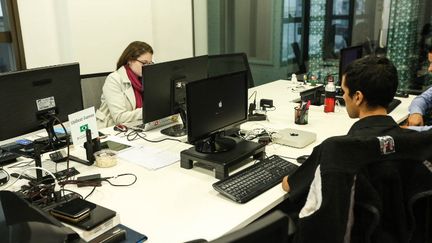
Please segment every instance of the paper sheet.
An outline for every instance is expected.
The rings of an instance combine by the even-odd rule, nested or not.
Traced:
[[[144,167],[151,170],[155,170],[172,164],[180,160],[180,153],[176,153],[156,148],[148,146],[141,146],[137,147],[131,148],[118,154],[117,156],[122,159],[135,163]]]

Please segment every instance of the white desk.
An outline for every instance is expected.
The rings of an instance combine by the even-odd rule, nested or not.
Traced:
[[[180,162],[153,172],[137,165],[123,161],[119,161],[117,166],[110,168],[85,167],[84,165],[72,163],[83,175],[99,173],[103,176],[111,176],[123,173],[133,173],[138,176],[138,180],[133,186],[125,187],[114,187],[104,182],[102,187],[96,189],[88,200],[112,209],[119,213],[122,223],[149,236],[148,242],[182,242],[199,238],[211,240],[248,224],[281,202],[287,196],[280,186],[276,186],[254,199],[245,204],[238,204],[222,196],[212,188],[212,184],[217,181],[212,172],[198,167],[188,170],[180,168]],[[297,104],[290,102],[300,95],[292,90],[292,85],[286,81],[280,80],[251,89],[249,95],[253,90],[258,90],[257,99],[266,98],[273,99],[276,110],[268,112],[269,122],[250,122],[243,125],[244,128],[264,127],[269,128],[294,128],[312,131],[317,133],[317,141],[303,149],[296,149],[278,145],[267,146],[266,150],[267,154],[279,154],[293,157],[310,153],[314,145],[318,144],[326,138],[335,135],[344,135],[355,120],[349,119],[344,108],[334,113],[323,113],[323,107],[311,107],[309,113],[309,125],[294,125],[294,108]],[[191,146],[186,144],[172,141],[167,141],[157,144],[139,141],[141,143],[178,152]],[[391,114],[398,122],[406,118],[407,108],[413,97],[402,99],[402,103]],[[79,192],[84,196],[91,192],[91,188],[81,188],[71,185],[65,188]],[[146,132],[149,138],[162,136],[156,131]],[[104,131],[114,134],[112,128]],[[82,155],[84,151],[74,151]]]

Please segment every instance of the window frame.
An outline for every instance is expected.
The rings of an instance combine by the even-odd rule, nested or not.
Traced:
[[[347,36],[348,36],[346,41],[347,47],[351,46],[352,38],[353,24],[354,20],[355,0],[348,0],[349,4],[348,11],[349,12],[345,15],[338,14],[340,15],[333,14],[333,10],[334,2],[336,0],[329,0],[331,1],[327,1],[326,8],[325,28],[324,35],[324,41],[323,45],[327,45],[325,44],[328,43],[331,38],[335,39],[335,36],[330,36],[331,32],[332,24],[334,20],[348,20],[348,31]],[[323,51],[323,58],[324,60],[329,59],[335,59],[330,56],[329,57],[328,53]],[[334,50],[334,45],[333,48]]]
[[[309,13],[310,5],[310,0],[302,0],[302,11],[301,9],[302,17],[297,17],[291,18],[287,17],[285,18],[282,10],[281,17],[281,45],[280,52],[281,50],[280,61],[281,65],[286,65],[290,64],[295,63],[295,58],[288,58],[285,61],[281,51],[284,49],[283,39],[284,35],[283,30],[285,24],[296,23],[301,24],[301,40],[299,44],[300,51],[303,62],[307,62],[305,61],[308,60],[309,38],[309,34],[310,12]],[[282,9],[284,9],[285,0],[282,0]],[[290,49],[291,46],[289,42],[286,48]]]
[[[9,30],[5,31],[0,31],[0,43],[4,43],[11,44],[12,50],[14,57],[14,65],[16,70],[21,70],[26,69],[26,66],[24,50],[22,36],[20,21],[19,17],[17,0],[0,0],[0,3],[2,7],[3,12],[8,13],[3,15],[2,19],[8,18],[7,21],[9,24]]]

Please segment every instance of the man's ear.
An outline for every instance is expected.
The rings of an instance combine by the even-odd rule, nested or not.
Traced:
[[[359,106],[364,102],[364,96],[362,92],[360,91],[356,91],[353,97],[354,100],[356,105]]]

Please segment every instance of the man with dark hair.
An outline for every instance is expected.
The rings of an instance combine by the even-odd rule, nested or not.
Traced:
[[[363,58],[358,59],[347,66],[344,72],[341,86],[344,92],[343,97],[345,101],[347,111],[350,118],[359,118],[359,120],[352,125],[347,135],[359,135],[374,136],[393,135],[403,133],[414,133],[415,131],[401,128],[387,113],[386,108],[392,100],[397,89],[398,83],[398,77],[396,68],[386,57],[368,56]],[[319,145],[317,145],[310,156],[298,169],[294,174],[289,177],[284,177],[282,183],[283,189],[289,193],[288,202],[288,211],[295,210],[301,208],[299,215],[300,218],[310,215],[319,209],[320,205],[316,199],[321,193],[320,169],[319,160],[321,151]]]
[[[427,124],[425,121],[424,116],[430,115],[432,107],[432,87],[431,87],[420,95],[414,99],[409,107],[409,112],[410,114],[407,120],[407,124],[408,128],[420,131],[430,130],[432,126]],[[428,72],[432,73],[432,45],[428,49],[428,62],[429,60]]]

